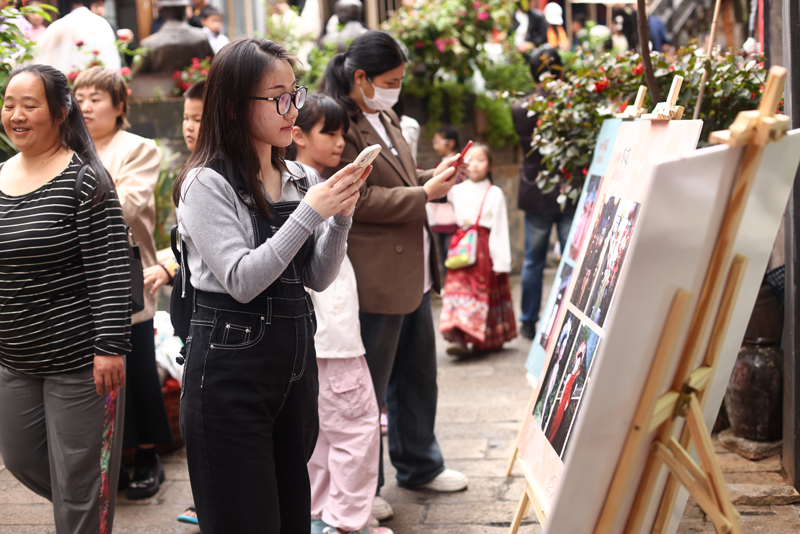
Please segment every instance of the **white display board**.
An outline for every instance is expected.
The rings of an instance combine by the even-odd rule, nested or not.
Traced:
[[[717,147],[700,150],[664,161],[654,167],[633,240],[605,328],[607,332],[595,355],[592,374],[585,387],[580,415],[573,429],[563,471],[559,475],[545,533],[591,534],[601,510],[644,385],[673,298],[679,287],[693,291],[688,318],[695,308],[744,148]],[[733,255],[742,254],[749,260],[704,413],[708,428],[713,425],[760,286],[800,159],[800,130],[793,131],[781,141],[767,146],[733,248]],[[622,533],[648,456],[643,453],[631,479],[617,522],[609,534]],[[650,531],[662,494],[668,472],[664,469],[651,501],[643,532]],[[688,328],[688,319],[682,327],[672,365],[664,385],[664,393],[670,384]],[[687,499],[687,492],[680,492],[668,532],[675,533]],[[529,469],[536,470],[533,457],[522,456]],[[529,414],[525,424],[532,427],[533,414]]]

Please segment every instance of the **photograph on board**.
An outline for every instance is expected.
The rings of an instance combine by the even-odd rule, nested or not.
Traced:
[[[547,427],[548,421],[547,417],[551,412],[561,381],[567,370],[567,361],[572,351],[572,347],[580,325],[580,321],[573,313],[568,311],[565,318],[545,375],[534,408],[533,415],[543,430]]]
[[[600,343],[600,337],[586,325],[582,325],[579,335],[573,348],[574,356],[571,361],[570,373],[565,377],[562,391],[558,398],[558,405],[553,416],[547,434],[548,439],[560,458],[564,459],[569,443],[569,439],[573,428],[578,420],[585,393],[591,380],[591,373],[596,353]]]
[[[576,261],[591,221],[591,215],[594,209],[596,203],[598,192],[602,183],[603,176],[591,175],[584,187],[586,192],[583,206],[580,213],[580,217],[578,221],[574,222],[575,228],[570,246],[568,257],[574,261]]]
[[[557,319],[566,301],[566,292],[572,277],[573,269],[569,264],[563,263],[560,277],[556,281],[553,286],[559,289],[552,307],[546,310],[546,314],[543,318],[540,336],[538,342],[546,352],[557,324]]]
[[[604,327],[605,320],[610,310],[622,267],[632,238],[637,216],[641,205],[633,201],[621,200],[617,211],[612,233],[600,264],[597,275],[587,306],[584,311],[587,317],[600,327]]]
[[[601,259],[609,241],[609,236],[615,231],[612,227],[615,221],[619,200],[616,196],[606,196],[602,208],[599,212],[579,270],[577,272],[577,279],[572,294],[571,302],[578,308],[582,310],[586,308]]]

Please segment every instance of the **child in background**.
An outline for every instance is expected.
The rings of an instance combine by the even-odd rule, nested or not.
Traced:
[[[321,293],[309,290],[314,306],[318,324],[315,340],[319,378],[319,437],[308,467],[312,493],[311,534],[355,533],[392,534],[391,530],[372,526],[371,510],[378,476],[379,434],[379,411],[360,333],[358,297],[355,274],[351,263],[346,255],[333,285]],[[350,125],[347,113],[336,101],[326,95],[310,95],[300,111],[294,126],[292,151],[296,151],[295,160],[321,173],[325,167],[337,167],[345,145],[344,134]]]
[[[199,132],[203,109],[203,98],[206,81],[201,81],[191,85],[184,94],[184,109],[182,131],[185,142],[190,152],[194,152]],[[153,286],[150,290],[151,294],[156,292],[164,284],[172,285],[174,277],[179,269],[179,265],[175,258],[171,256],[168,261],[155,265],[144,270],[144,287]],[[198,524],[197,514],[194,506],[190,506],[178,516],[178,521],[191,524]]]
[[[508,277],[511,265],[511,259],[507,212],[503,190],[491,183],[492,156],[487,145],[475,144],[467,153],[469,180],[453,187],[446,197],[453,204],[459,229],[451,240],[451,246],[455,245],[477,221],[478,231],[476,262],[472,265],[457,269],[448,269],[444,287],[440,329],[450,344],[447,349],[448,354],[456,356],[469,354],[467,343],[472,343],[474,350],[485,351],[500,349],[505,342],[517,337]]]
[[[429,224],[434,237],[438,253],[441,276],[445,277],[447,270],[444,264],[446,258],[451,237],[458,229],[452,204],[445,197],[427,203],[426,208]],[[432,146],[440,157],[440,162],[445,159],[460,152],[461,148],[458,131],[453,125],[446,124],[440,127],[434,134],[432,140]]]
[[[33,41],[36,41],[44,32],[47,28],[45,24],[45,20],[43,16],[38,14],[28,13],[24,17],[30,24],[31,28],[23,31],[24,35]],[[41,0],[28,0],[23,2],[23,6],[34,6],[43,4]]]
[[[221,34],[223,19],[223,14],[214,7],[208,6],[201,11],[200,18],[203,32],[205,33],[212,48],[215,54],[224,46],[229,43],[229,39],[225,35]]]
[[[194,151],[199,133],[203,109],[203,95],[205,87],[205,81],[201,81],[191,85],[184,94],[184,109],[182,131],[185,142],[190,152]],[[167,284],[171,285],[179,267],[176,258],[172,257],[167,261],[148,268],[143,271],[144,279],[144,287],[151,285],[150,294],[154,293],[163,285]]]

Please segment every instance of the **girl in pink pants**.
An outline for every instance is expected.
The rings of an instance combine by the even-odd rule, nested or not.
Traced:
[[[308,465],[312,496],[311,519],[311,534],[357,533],[362,534],[392,534],[391,530],[378,527],[370,515],[378,478],[380,429],[378,406],[361,339],[358,299],[355,273],[349,259],[345,256],[335,282],[321,293],[310,291],[318,323],[315,341],[319,379],[319,435],[314,453]],[[337,167],[344,145],[344,135],[349,125],[349,119],[343,108],[332,98],[321,95],[311,95],[300,111],[293,130],[293,148],[296,152],[295,160],[321,172],[324,167]]]

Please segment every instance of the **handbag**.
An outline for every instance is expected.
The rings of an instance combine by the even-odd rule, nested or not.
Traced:
[[[126,224],[126,242],[128,249],[128,255],[130,270],[132,315],[145,309],[144,296],[143,270],[140,252],[138,245],[133,237],[132,230]],[[85,173],[90,165],[86,164],[79,169],[76,180],[74,192],[76,201],[79,207],[79,196]]]
[[[486,198],[491,187],[491,185],[487,189],[482,200],[475,223],[465,233],[456,244],[449,247],[445,266],[448,269],[458,269],[470,266],[476,264],[478,241],[478,226]]]

